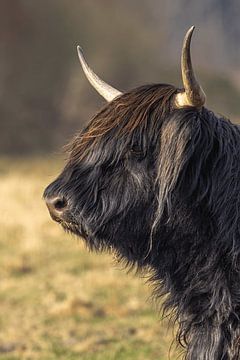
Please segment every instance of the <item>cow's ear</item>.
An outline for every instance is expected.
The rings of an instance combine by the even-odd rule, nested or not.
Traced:
[[[171,207],[171,199],[175,188],[181,185],[182,180],[182,175],[184,174],[184,170],[189,162],[194,150],[193,144],[195,135],[194,134],[197,124],[192,120],[198,116],[197,111],[188,109],[190,110],[179,110],[172,116],[164,122],[161,130],[160,143],[160,148],[157,173],[157,181],[159,189],[158,199],[159,207],[159,216],[161,216],[166,206]]]

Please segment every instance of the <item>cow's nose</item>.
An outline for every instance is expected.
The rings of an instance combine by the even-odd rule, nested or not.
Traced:
[[[45,200],[47,206],[50,214],[53,220],[60,222],[65,219],[67,212],[68,208],[68,204],[66,198],[62,196],[56,196],[54,197],[46,197]]]

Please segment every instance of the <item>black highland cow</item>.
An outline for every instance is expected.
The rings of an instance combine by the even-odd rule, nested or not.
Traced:
[[[89,124],[69,145],[69,159],[61,174],[45,191],[44,196],[52,218],[69,231],[83,237],[90,249],[113,251],[119,259],[144,271],[151,271],[151,281],[155,282],[155,296],[165,295],[164,310],[170,312],[179,325],[178,342],[186,347],[185,360],[240,360],[240,161],[240,128],[224,118],[219,117],[204,107],[205,95],[194,76],[190,54],[190,43],[194,26],[187,33],[183,43],[182,58],[182,72],[184,89],[178,89],[171,85],[159,84],[142,86],[123,94],[100,80],[87,64],[79,47],[78,49],[80,61],[88,80],[109,103],[96,115]]]

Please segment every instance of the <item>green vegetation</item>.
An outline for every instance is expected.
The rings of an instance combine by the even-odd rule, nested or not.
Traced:
[[[114,266],[112,257],[105,254],[90,254],[85,248],[82,241],[64,233],[60,227],[51,221],[41,197],[43,189],[57,173],[60,167],[49,160],[13,161],[4,158],[0,163],[0,171],[1,181],[0,194],[2,209],[0,221],[0,258],[1,262],[0,301],[1,312],[0,321],[0,359],[9,360],[25,359],[38,360],[78,360],[135,360],[168,360],[170,346],[171,359],[177,359],[177,352],[172,344],[173,330],[166,320],[161,320],[154,306],[148,299],[152,290],[145,284],[145,280],[121,270],[121,265]]]

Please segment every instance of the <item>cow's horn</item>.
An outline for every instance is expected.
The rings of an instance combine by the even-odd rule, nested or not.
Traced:
[[[116,89],[106,83],[97,76],[89,66],[84,57],[82,50],[80,46],[77,46],[78,56],[83,70],[87,78],[91,84],[97,91],[101,96],[102,96],[109,102],[116,98],[116,97],[121,95],[122,93]]]
[[[204,92],[199,84],[196,79],[194,73],[191,60],[191,55],[190,48],[192,35],[195,28],[193,25],[187,32],[185,36],[182,49],[181,64],[182,78],[184,87],[184,91],[176,95],[175,102],[176,106],[179,108],[186,106],[192,106],[200,108],[204,105],[206,97]]]

